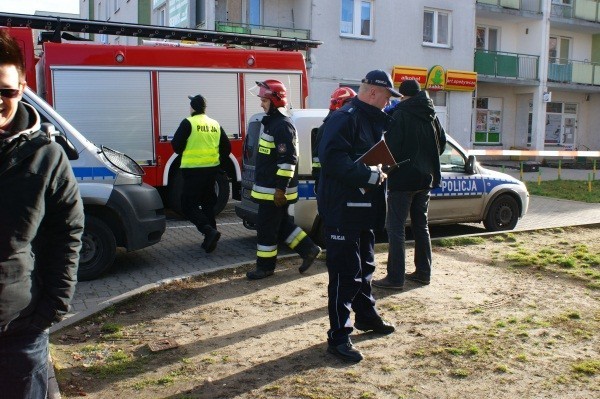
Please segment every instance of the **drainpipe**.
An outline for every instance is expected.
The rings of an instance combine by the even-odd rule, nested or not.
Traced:
[[[548,57],[549,51],[550,22],[551,0],[541,0],[542,10],[542,21],[540,42],[539,75],[539,85],[536,89],[533,94],[532,121],[532,134],[531,145],[533,150],[543,150],[545,137],[546,123],[546,104],[543,98],[545,92],[548,92],[547,84],[548,78],[548,69],[549,61]]]

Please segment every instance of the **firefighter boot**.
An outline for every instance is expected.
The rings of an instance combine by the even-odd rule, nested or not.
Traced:
[[[319,246],[315,245],[314,245],[309,252],[303,259],[302,265],[299,268],[299,272],[302,273],[306,272],[312,265],[313,264],[315,260],[321,252],[321,248]]]

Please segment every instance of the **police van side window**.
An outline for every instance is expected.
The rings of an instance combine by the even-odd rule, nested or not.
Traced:
[[[445,150],[440,157],[440,161],[441,167],[442,172],[464,172],[465,170],[466,161],[461,153],[449,141],[446,145]]]

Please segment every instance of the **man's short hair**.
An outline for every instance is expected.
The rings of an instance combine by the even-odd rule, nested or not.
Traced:
[[[25,73],[25,68],[22,51],[17,41],[12,37],[8,33],[6,29],[0,29],[0,65],[14,65],[17,69],[20,79],[24,79]]]

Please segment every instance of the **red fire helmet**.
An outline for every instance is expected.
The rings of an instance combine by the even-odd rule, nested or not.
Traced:
[[[272,101],[273,105],[277,108],[284,107],[287,105],[286,89],[285,85],[281,82],[273,79],[269,79],[261,82],[255,82],[258,89],[257,97],[266,98]]]
[[[352,89],[348,87],[338,87],[331,95],[330,105],[329,110],[334,111],[340,108],[347,102],[358,94]]]

